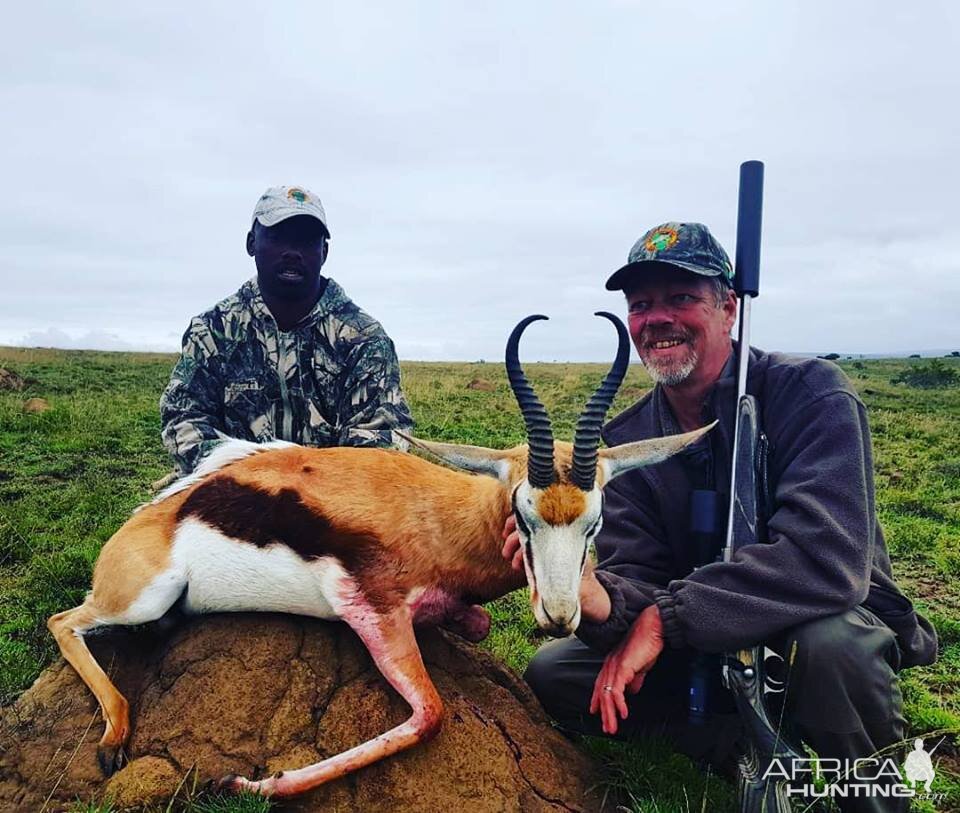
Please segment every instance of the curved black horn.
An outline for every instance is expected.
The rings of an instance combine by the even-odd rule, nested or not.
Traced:
[[[589,491],[594,488],[602,423],[628,368],[630,356],[630,339],[626,327],[618,317],[608,312],[597,312],[595,315],[604,317],[613,323],[617,329],[619,338],[618,352],[610,371],[589,401],[579,419],[575,431],[571,472],[570,479],[580,490]]]
[[[521,368],[518,355],[519,341],[524,330],[532,322],[549,318],[543,315],[537,314],[526,317],[514,328],[507,342],[505,362],[509,382],[522,412],[527,429],[528,445],[528,479],[531,485],[538,488],[545,488],[554,482],[554,443],[550,421],[545,409],[527,380]]]

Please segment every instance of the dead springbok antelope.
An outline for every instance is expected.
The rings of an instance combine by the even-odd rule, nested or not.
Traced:
[[[457,469],[490,476],[474,477],[395,450],[355,448],[312,449],[278,441],[262,445],[234,440],[220,445],[192,475],[176,483],[134,514],[105,545],[95,566],[92,590],[80,607],[52,616],[48,624],[63,654],[98,700],[106,725],[97,756],[107,775],[121,766],[130,727],[128,703],[89,653],[83,636],[100,626],[141,624],[159,618],[179,600],[188,612],[277,611],[345,621],[362,639],[382,674],[413,709],[409,719],[376,738],[308,767],[281,772],[257,782],[233,776],[222,779],[221,787],[281,797],[300,793],[433,737],[441,726],[443,705],[422,661],[412,626],[417,623],[443,624],[476,641],[489,630],[489,615],[478,605],[522,586],[523,580],[500,555],[500,532],[511,511],[517,518],[534,615],[541,628],[556,636],[571,634],[580,622],[579,587],[589,543],[601,526],[602,486],[624,471],[665,459],[708,430],[599,450],[599,428],[628,366],[630,340],[620,319],[602,312],[619,330],[619,350],[614,364],[579,420],[573,444],[554,443],[547,413],[524,376],[518,360],[519,337],[530,322],[547,317],[531,316],[518,323],[507,344],[507,373],[526,422],[529,445],[502,451],[409,439]]]

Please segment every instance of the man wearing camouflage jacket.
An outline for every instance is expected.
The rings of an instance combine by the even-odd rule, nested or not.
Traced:
[[[260,442],[281,439],[312,446],[387,446],[394,442],[393,428],[411,429],[413,421],[401,390],[399,364],[392,341],[377,321],[354,304],[336,282],[320,275],[328,250],[329,229],[320,199],[300,187],[272,187],[258,200],[247,240],[247,253],[255,259],[258,274],[234,294],[192,320],[184,335],[182,353],[160,402],[163,440],[180,475],[189,474],[224,435]]]

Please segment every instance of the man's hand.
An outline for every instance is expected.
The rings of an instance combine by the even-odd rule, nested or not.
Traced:
[[[602,624],[608,619],[612,608],[610,597],[607,591],[597,579],[595,574],[593,561],[588,556],[581,580],[579,593],[582,618],[593,623]]]
[[[519,533],[516,529],[516,519],[513,513],[509,513],[502,532],[502,537],[504,541],[502,549],[502,557],[511,561],[511,565],[514,570],[523,573],[524,567]]]
[[[589,710],[591,714],[601,713],[603,732],[611,736],[617,732],[618,720],[628,718],[628,709],[625,698],[625,691],[635,694],[640,690],[646,675],[655,663],[663,648],[662,622],[656,605],[651,605],[644,610],[632,625],[623,640],[606,658],[596,680]]]

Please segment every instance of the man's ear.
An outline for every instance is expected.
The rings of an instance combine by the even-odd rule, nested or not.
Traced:
[[[736,320],[738,313],[738,298],[736,292],[731,289],[727,294],[727,298],[724,304],[723,308],[725,315],[725,319],[728,323],[727,334],[731,332]]]
[[[324,237],[321,253],[320,263],[321,268],[326,261],[329,255],[329,237]]]
[[[255,229],[251,228],[247,235],[246,240],[246,250],[249,256],[255,256],[255,237],[254,230]]]

